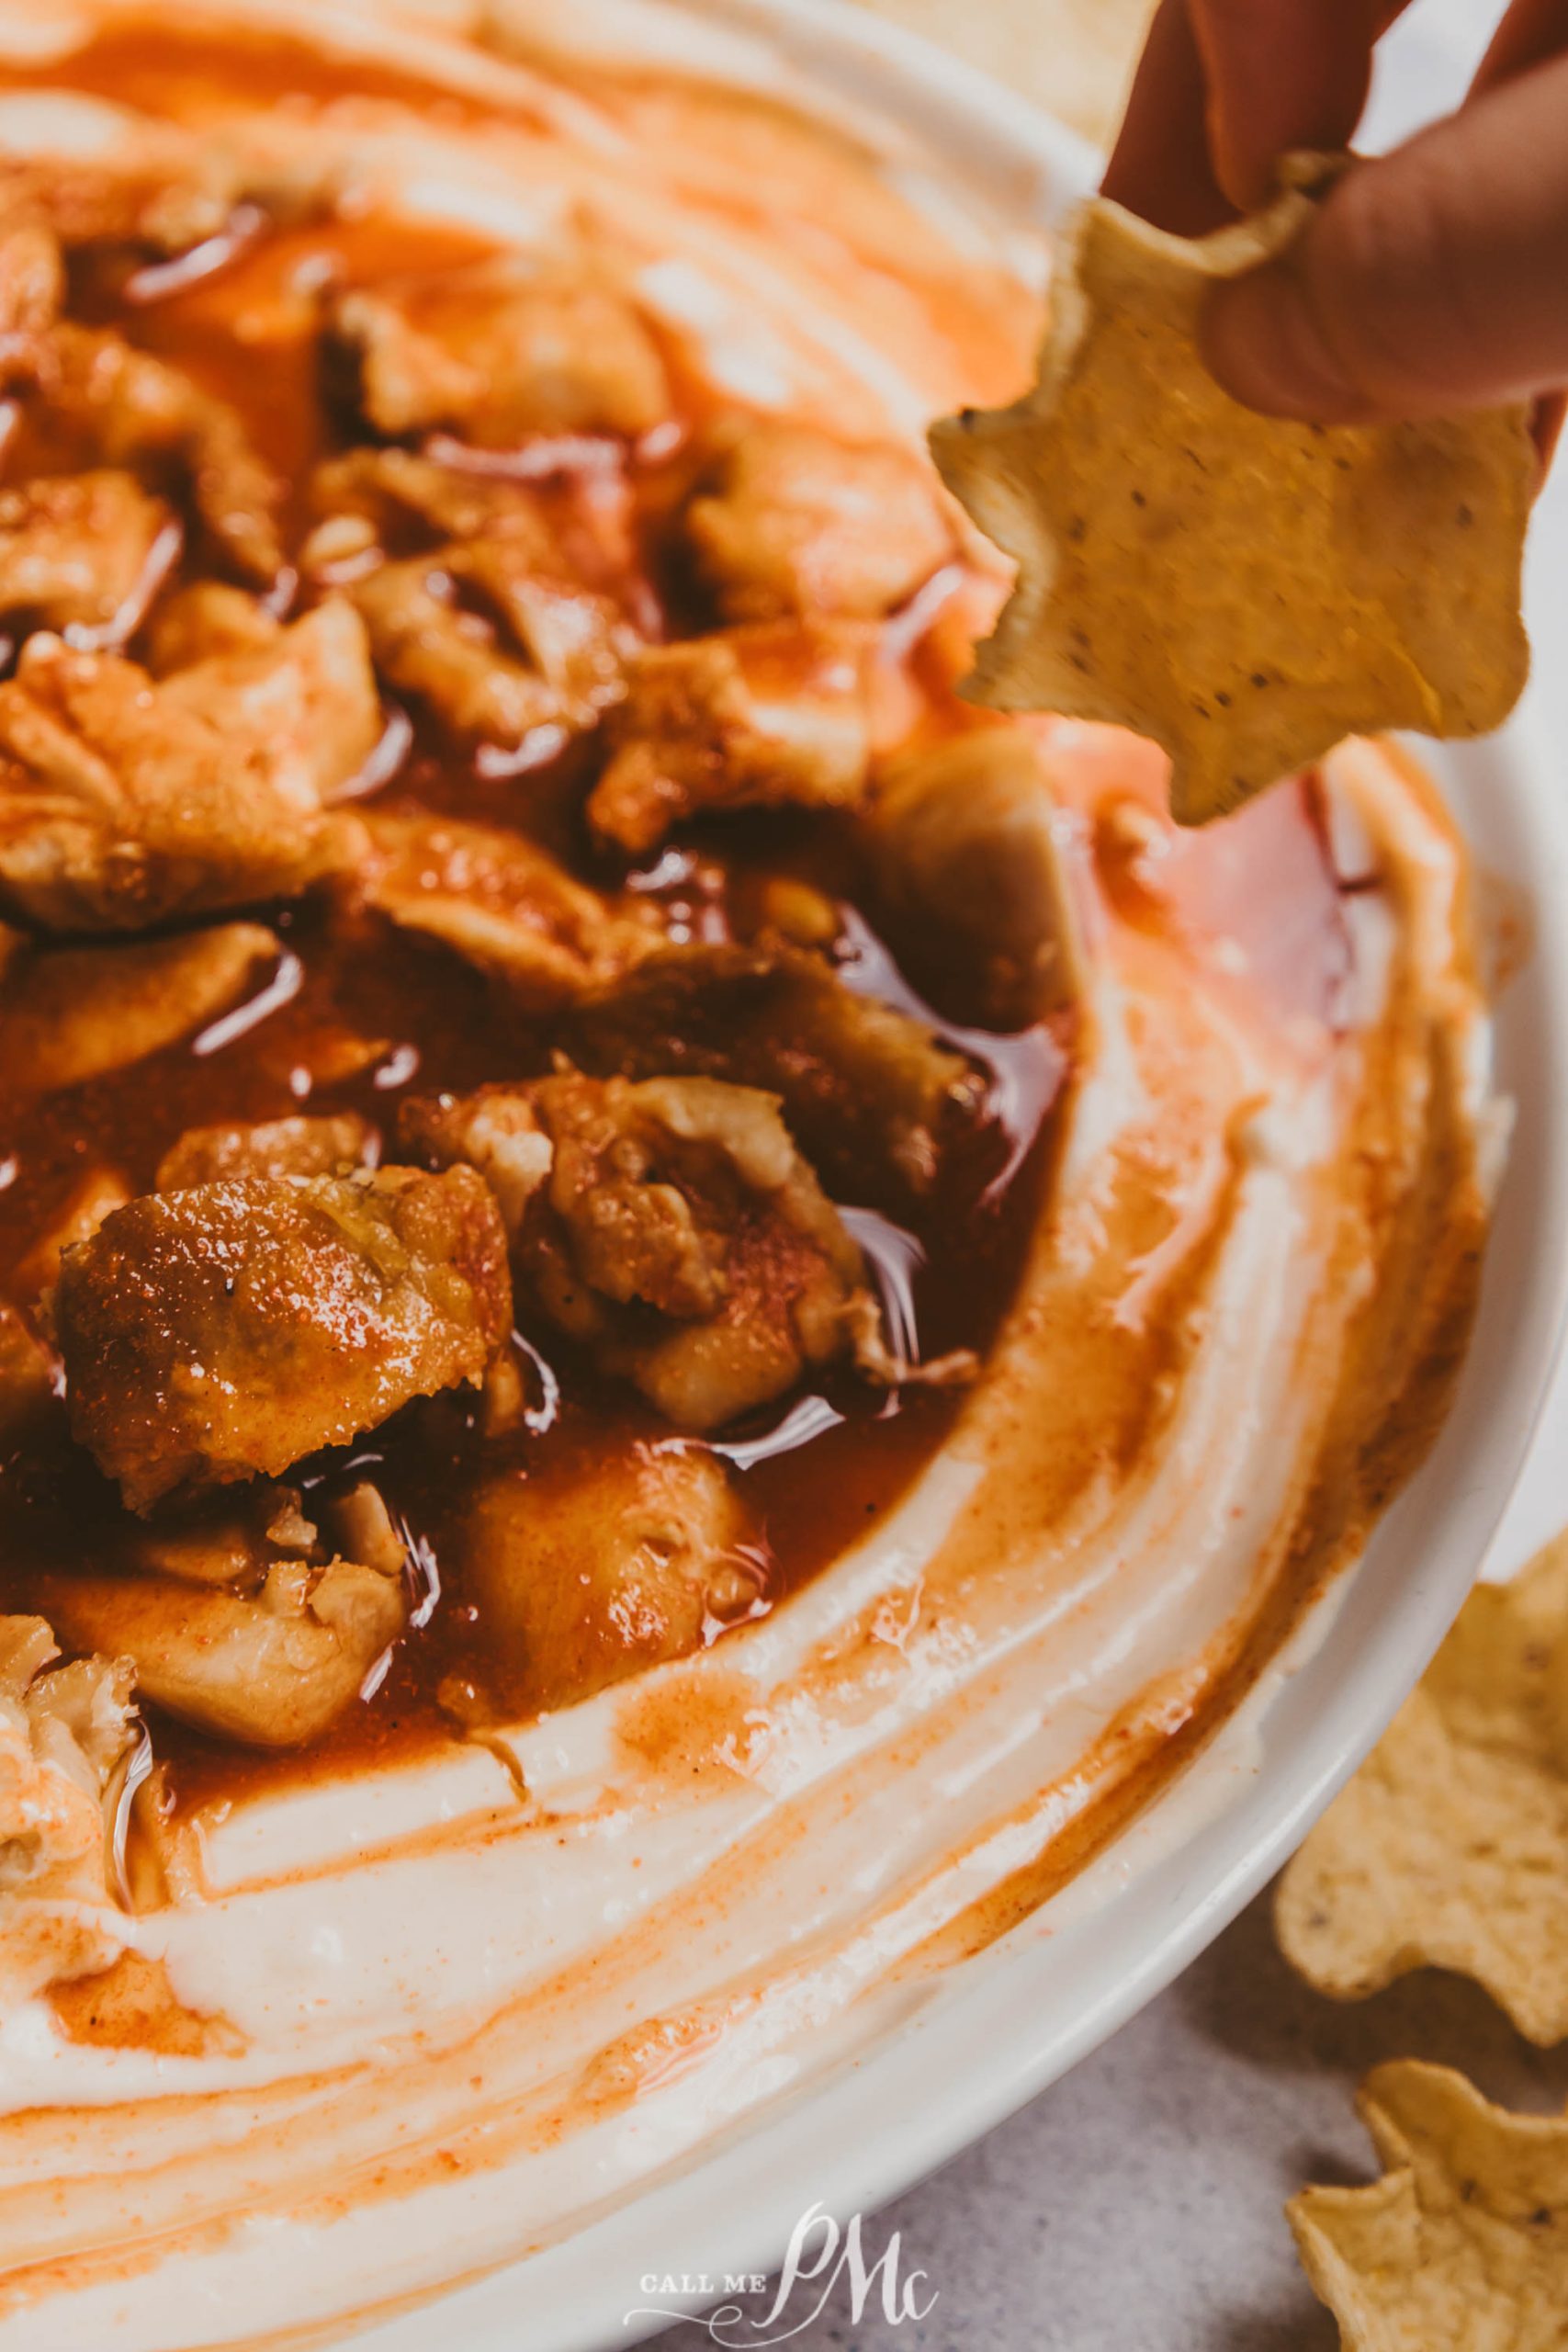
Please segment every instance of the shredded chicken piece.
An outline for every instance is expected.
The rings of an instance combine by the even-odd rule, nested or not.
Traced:
[[[639,534],[634,491],[624,470],[550,476],[547,484],[469,470],[454,444],[442,458],[397,447],[361,447],[324,459],[310,478],[310,503],[317,520],[299,554],[305,576],[325,587],[360,580],[387,560],[420,556],[461,555],[482,546],[504,545],[507,565],[553,582],[613,589],[639,566]]]
[[[752,628],[645,650],[629,669],[627,697],[612,717],[613,755],[588,801],[589,820],[599,836],[634,856],[654,846],[673,825],[702,812],[763,806],[843,807],[861,798],[868,774],[870,731],[864,677],[868,639],[854,626],[808,630],[791,625]]]
[[[551,726],[570,734],[590,728],[623,690],[624,658],[632,639],[610,601],[541,569],[535,548],[525,539],[491,537],[383,565],[352,585],[351,591],[367,627],[378,667],[394,687],[426,703],[447,725],[462,735],[507,747],[518,746],[534,729]]]
[[[547,274],[507,257],[409,282],[400,288],[345,292],[332,314],[334,334],[357,364],[361,408],[376,430],[393,435],[448,426],[481,447],[502,447],[541,432],[640,435],[671,413],[670,388],[657,345],[629,300],[581,271]]]
[[[320,1542],[320,1528],[304,1515],[300,1489],[285,1486],[275,1489],[276,1506],[267,1519],[265,1532],[266,1542],[275,1548],[308,1555]]]
[[[984,1107],[984,1083],[973,1067],[908,1014],[846,989],[818,956],[778,943],[755,946],[723,944],[668,946],[580,1003],[561,1040],[587,1069],[637,1077],[676,1072],[723,1078],[778,1093],[793,1133],[832,1184],[863,1187],[867,1168],[881,1170],[899,1186],[922,1193],[935,1182],[945,1142]]]
[[[257,1541],[257,1519],[273,1515],[278,1496],[291,1490],[268,1485],[237,1499],[227,1493],[217,1498],[206,1495],[176,1514],[171,1510],[161,1515],[130,1544],[117,1545],[117,1565],[123,1558],[134,1572],[166,1576],[185,1582],[220,1587],[258,1583],[273,1562],[270,1535]]]
[[[145,634],[145,662],[151,673],[157,679],[200,663],[212,657],[262,651],[276,646],[283,632],[283,623],[256,597],[231,583],[204,580],[192,582],[161,601]]]
[[[71,476],[45,476],[0,493],[0,615],[8,624],[65,632],[77,645],[98,646],[122,642],[133,633],[179,548],[179,528],[169,507],[123,470],[99,469]]]
[[[265,964],[276,964],[280,950],[276,934],[254,922],[231,922],[186,935],[102,946],[27,949],[7,967],[0,995],[0,1100],[10,1102],[66,1088],[132,1065],[188,1035],[230,1008]]]
[[[498,1083],[468,1095],[408,1098],[400,1108],[400,1139],[410,1149],[437,1167],[467,1162],[483,1175],[496,1199],[509,1237],[517,1239],[530,1199],[546,1184],[553,1163],[554,1148],[549,1132],[541,1123],[528,1091]]]
[[[313,1507],[329,1529],[304,1516],[302,1489],[290,1484],[259,1481],[240,1489],[226,1488],[162,1510],[127,1544],[123,1534],[116,1553],[136,1572],[166,1576],[189,1583],[256,1589],[280,1555],[319,1566],[345,1553],[389,1574],[400,1574],[405,1563],[404,1545],[395,1540],[390,1557],[385,1556],[380,1532],[390,1523],[376,1489],[363,1480],[341,1497],[329,1488]],[[367,1514],[366,1498],[379,1507],[379,1521]]]
[[[179,253],[223,231],[245,191],[243,172],[236,156],[220,142],[193,139],[188,132],[157,124],[149,117],[121,150],[90,157],[66,153],[9,154],[0,160],[0,211],[33,212],[47,220],[52,232],[68,250],[100,244],[131,245],[160,255]]]
[[[370,1481],[361,1479],[333,1505],[333,1524],[338,1543],[355,1558],[387,1577],[400,1577],[408,1566],[408,1548],[378,1488]]]
[[[525,484],[467,473],[425,456],[397,447],[360,447],[323,459],[310,479],[312,511],[326,523],[351,518],[368,526],[358,545],[399,552],[398,541],[413,532],[423,545],[458,543],[500,537],[532,549],[541,564],[548,564],[555,551],[536,494]]]
[[[130,1718],[130,1669],[123,1658],[95,1657],[46,1672],[60,1654],[48,1622],[38,1616],[0,1616],[0,1892],[62,1890],[66,1885],[85,1894],[104,1893],[103,1791],[134,1734]]]
[[[478,480],[405,450],[355,450],[323,463],[312,481],[313,503],[324,516],[304,551],[306,567],[323,581],[341,577],[367,617],[379,669],[395,688],[423,702],[459,734],[511,749],[542,728],[575,733],[590,728],[624,690],[623,665],[636,640],[615,604],[577,582],[535,494],[522,484]]]
[[[124,1657],[94,1657],[52,1668],[60,1653],[49,1623],[39,1616],[0,1616],[0,2007],[7,2007],[53,1979],[82,1974],[108,1964],[123,1943],[107,1884],[113,1856],[107,1833],[106,1812],[138,1733],[130,1709],[131,1667]]]
[[[425,817],[394,818],[373,813],[366,820],[374,850],[367,881],[368,903],[400,926],[436,938],[479,967],[502,978],[518,1002],[528,1009],[547,1011],[607,983],[660,944],[659,916],[644,902],[634,900],[623,909],[576,881],[536,843],[499,829]]]
[[[296,1559],[276,1560],[237,1589],[207,1578],[157,1573],[46,1577],[41,1585],[61,1631],[73,1642],[122,1652],[141,1694],[210,1735],[265,1748],[293,1747],[316,1740],[355,1699],[374,1665],[405,1626],[407,1604],[400,1577],[336,1557],[322,1566]]]
[[[890,763],[879,779],[870,828],[882,888],[940,946],[954,969],[978,976],[975,1017],[1004,1029],[1027,1025],[1073,1003],[1080,993],[1082,964],[1077,917],[1064,871],[1048,775],[1039,749],[1015,728],[980,728]]]
[[[333,1114],[288,1116],[263,1124],[228,1123],[186,1129],[164,1155],[157,1170],[154,1189],[164,1193],[235,1178],[311,1177],[346,1173],[360,1166],[374,1165],[378,1138],[370,1123],[354,1112]]]
[[[400,1126],[406,1145],[443,1165],[470,1161],[499,1175],[518,1280],[526,1296],[611,1371],[630,1380],[675,1424],[707,1430],[785,1392],[807,1369],[852,1349],[863,1299],[874,1316],[860,1250],[790,1138],[774,1095],[704,1078],[596,1080],[570,1070],[541,1081],[403,1105]]]
[[[243,744],[254,742],[279,786],[324,807],[355,786],[380,740],[384,725],[364,622],[349,604],[331,597],[292,625],[243,644],[237,641],[242,625],[232,606],[206,607],[209,637],[227,625],[233,641],[174,672],[163,684],[164,703],[209,722],[214,730]],[[337,837],[358,848],[356,828]]]
[[[34,375],[36,396],[45,405],[52,431],[69,427],[106,466],[172,468],[187,485],[206,530],[243,578],[265,588],[274,582],[284,562],[276,519],[283,485],[253,447],[236,413],[176,368],[111,333],[62,322],[41,345]]]
[[[400,1167],[355,1178],[237,1179],[132,1201],[63,1259],[53,1308],[73,1431],[139,1512],[170,1491],[283,1473],[304,1455],[376,1427],[406,1402],[463,1382],[476,1385],[512,1326],[505,1236],[492,1195],[472,1169],[454,1168],[438,1178]]]
[[[753,422],[724,439],[685,512],[685,531],[694,558],[728,618],[745,622],[794,614],[879,617],[904,602],[954,554],[955,542],[932,472],[921,459],[896,447],[847,445],[808,426],[782,422]]]
[[[120,1651],[131,1663],[140,1692],[212,1735],[263,1747],[291,1747],[315,1739],[351,1702],[405,1621],[404,1556],[381,1505],[378,1523],[367,1504],[380,1499],[364,1482],[326,1510],[330,1533],[304,1516],[296,1488],[258,1489],[242,1502],[204,1500],[171,1523],[165,1517],[146,1532],[117,1574],[85,1571],[44,1576],[39,1589],[62,1632],[75,1644]],[[371,1548],[362,1556],[344,1557],[340,1546],[363,1532]]]
[[[64,266],[58,240],[43,217],[23,205],[0,205],[0,383],[9,383],[17,375],[28,376],[37,366],[43,338],[56,320],[65,295]]]
[[[460,1557],[464,1582],[489,1632],[482,1680],[450,1678],[442,1689],[442,1701],[463,1723],[482,1725],[571,1703],[651,1665],[694,1652],[722,1623],[761,1607],[768,1560],[758,1532],[722,1462],[699,1449],[637,1442],[596,1458],[591,1471],[557,1464],[492,1477],[481,1486],[464,1517]]]
[[[105,1218],[133,1197],[123,1176],[110,1166],[98,1166],[88,1170],[73,1188],[51,1221],[13,1269],[13,1281],[17,1297],[34,1306],[51,1292],[58,1279],[63,1250],[92,1237]]]
[[[0,901],[41,927],[78,932],[135,930],[175,917],[299,893],[324,876],[355,865],[364,843],[357,819],[322,813],[321,789],[362,752],[374,699],[362,662],[356,685],[357,620],[344,607],[320,607],[263,653],[216,657],[156,685],[139,666],[114,655],[77,652],[49,633],[28,639],[14,679],[0,684]]]

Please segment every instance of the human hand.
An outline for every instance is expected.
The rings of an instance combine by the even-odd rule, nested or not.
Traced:
[[[1389,155],[1358,164],[1332,187],[1297,245],[1282,260],[1213,289],[1204,324],[1206,356],[1225,388],[1255,409],[1335,424],[1420,415],[1549,394],[1568,383],[1568,0],[1513,0],[1462,106]],[[1161,0],[1104,183],[1104,194],[1179,234],[1199,234],[1268,198],[1278,157],[1293,149],[1339,149],[1348,144],[1366,98],[1374,44],[1408,0]]]

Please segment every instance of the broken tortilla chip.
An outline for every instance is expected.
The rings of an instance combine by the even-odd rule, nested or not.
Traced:
[[[1371,2187],[1308,2187],[1285,2209],[1311,2285],[1340,2324],[1342,2352],[1563,2352],[1568,2346],[1568,2117],[1516,2115],[1491,2106],[1462,2075],[1446,2067],[1402,2059],[1376,2068],[1362,2086],[1358,2105],[1386,2172]]]
[[[1339,163],[1297,156],[1285,167],[1286,192],[1263,213],[1194,242],[1164,233],[1101,198],[1079,208],[1061,256],[1038,385],[1009,409],[965,412],[931,428],[931,449],[944,481],[982,530],[1018,562],[1017,585],[964,689],[969,699],[1003,710],[1043,710],[1127,726],[1162,744],[1172,759],[1171,807],[1179,821],[1203,823],[1318,756],[1348,734],[1404,726],[1443,736],[1478,735],[1500,724],[1524,686],[1529,654],[1519,610],[1522,548],[1538,465],[1522,406],[1404,424],[1323,427],[1262,415],[1230,399],[1209,372],[1198,347],[1200,311],[1210,283],[1250,270],[1290,246]]]
[[[1568,2037],[1568,1534],[1551,1544],[1512,1585],[1477,1587],[1422,1681],[1371,1756],[1315,1826],[1283,1875],[1276,1898],[1276,1931],[1285,1957],[1315,1989],[1338,1998],[1360,1998],[1416,1966],[1436,1965],[1464,1973],[1483,1984],[1529,2039],[1545,2047]]]

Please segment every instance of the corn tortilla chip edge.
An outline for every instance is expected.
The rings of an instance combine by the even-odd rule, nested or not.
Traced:
[[[1311,1828],[1283,1870],[1273,1892],[1271,1909],[1276,1943],[1290,1968],[1318,1996],[1348,2005],[1371,1997],[1408,1973],[1429,1969],[1466,1978],[1487,1995],[1524,2040],[1541,2049],[1555,2048],[1568,2036],[1568,2010],[1562,1991],[1523,1973],[1507,1980],[1468,1937],[1457,1938],[1452,1909],[1438,1909],[1423,1928],[1412,1913],[1398,1919],[1399,1935],[1371,1950],[1343,1931],[1333,1950],[1303,1932],[1313,1911],[1333,1902],[1344,1871],[1334,1871],[1336,1835],[1343,1835],[1344,1808],[1378,1771],[1386,1751],[1411,1731],[1413,1713],[1425,1705],[1438,1726],[1442,1718],[1427,1684],[1446,1672],[1462,1680],[1500,1640],[1521,1650],[1568,1605],[1568,1530],[1551,1539],[1508,1581],[1473,1586],[1428,1668],[1372,1752]],[[1388,1871],[1387,1847],[1381,1846],[1364,1855],[1365,1868]],[[1389,1796],[1397,1804],[1402,1770]]]
[[[1368,2270],[1355,2262],[1345,2240],[1359,2236],[1368,2247],[1380,2224],[1402,2230],[1410,2236],[1407,2267],[1412,2278],[1430,2269],[1428,2237],[1449,2215],[1478,2205],[1494,2230],[1517,2228],[1516,2217],[1495,2213],[1484,2192],[1494,2179],[1505,2185],[1518,2156],[1537,2153],[1568,2179],[1568,2115],[1522,2112],[1494,2105],[1461,2070],[1420,2058],[1394,2058],[1373,2067],[1357,2089],[1356,2106],[1382,2168],[1379,2178],[1361,2185],[1306,2185],[1287,2200],[1284,2211],[1304,2273],[1314,2291],[1340,2324],[1343,2352],[1387,2352],[1386,2296],[1371,2293]],[[1488,2174],[1474,2163],[1474,2133],[1493,2143],[1494,2166]],[[1387,2282],[1390,2267],[1385,2256],[1371,2267],[1372,2281]],[[1556,2266],[1562,2260],[1560,2249],[1543,2256]],[[1495,2270],[1495,2245],[1487,2269]],[[1440,2194],[1423,2197],[1435,2185]]]
[[[1094,195],[1077,205],[1062,233],[1050,289],[1050,315],[1037,361],[1037,382],[1008,407],[939,419],[928,430],[928,447],[945,485],[978,529],[1018,565],[1018,579],[990,636],[976,646],[973,669],[958,686],[964,700],[1012,713],[1044,710],[1134,729],[1158,743],[1173,763],[1172,811],[1179,822],[1197,824],[1235,809],[1265,786],[1227,792],[1193,786],[1183,773],[1189,746],[1156,707],[1100,692],[1058,657],[1044,624],[1058,571],[1056,535],[1004,455],[1020,428],[1046,425],[1078,368],[1095,312],[1082,279],[1094,239],[1109,230],[1145,256],[1211,280],[1242,275],[1285,252],[1328,187],[1355,162],[1353,157],[1300,152],[1281,159],[1279,194],[1263,210],[1194,240],[1158,229],[1109,199]],[[1538,473],[1527,405],[1517,403],[1466,419],[1478,437],[1490,424],[1513,442],[1509,465],[1499,467],[1513,549],[1505,584],[1513,618],[1507,655],[1482,707],[1462,708],[1458,693],[1435,684],[1406,647],[1402,650],[1424,714],[1382,720],[1458,740],[1490,732],[1515,705],[1529,673],[1529,648],[1521,616],[1523,537]],[[1303,718],[1292,772],[1320,758],[1350,732],[1369,731],[1378,722],[1358,720],[1351,729],[1326,717],[1316,729]]]

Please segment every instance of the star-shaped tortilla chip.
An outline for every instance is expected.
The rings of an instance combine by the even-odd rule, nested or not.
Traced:
[[[1010,409],[968,412],[933,426],[930,445],[943,479],[980,528],[1018,562],[1018,583],[964,691],[1000,710],[1042,709],[1127,726],[1158,741],[1172,757],[1172,812],[1193,824],[1221,814],[1354,733],[1404,726],[1443,736],[1475,736],[1501,723],[1523,687],[1529,654],[1519,610],[1522,548],[1537,468],[1524,410],[1517,407],[1406,424],[1324,428],[1261,415],[1231,400],[1207,369],[1197,340],[1203,296],[1213,280],[1241,274],[1290,246],[1337,163],[1292,158],[1287,190],[1266,212],[1194,242],[1159,232],[1104,198],[1084,204],[1066,237],[1038,385]]]
[[[1422,1681],[1371,1758],[1323,1816],[1286,1871],[1276,1899],[1276,1929],[1285,1957],[1316,1989],[1338,1998],[1362,1997],[1418,1965],[1440,1965],[1481,1982],[1527,2037],[1544,2047],[1568,2038],[1568,1535],[1551,1544],[1512,1585],[1477,1588]]]
[[[1343,2352],[1568,2352],[1568,2117],[1516,2115],[1490,2106],[1462,2075],[1445,2067],[1401,2059],[1375,2069],[1363,2086],[1358,2104],[1386,2172],[1380,2181],[1364,2188],[1308,2187],[1286,2207],[1303,2266],[1316,2293],[1339,2321]]]

